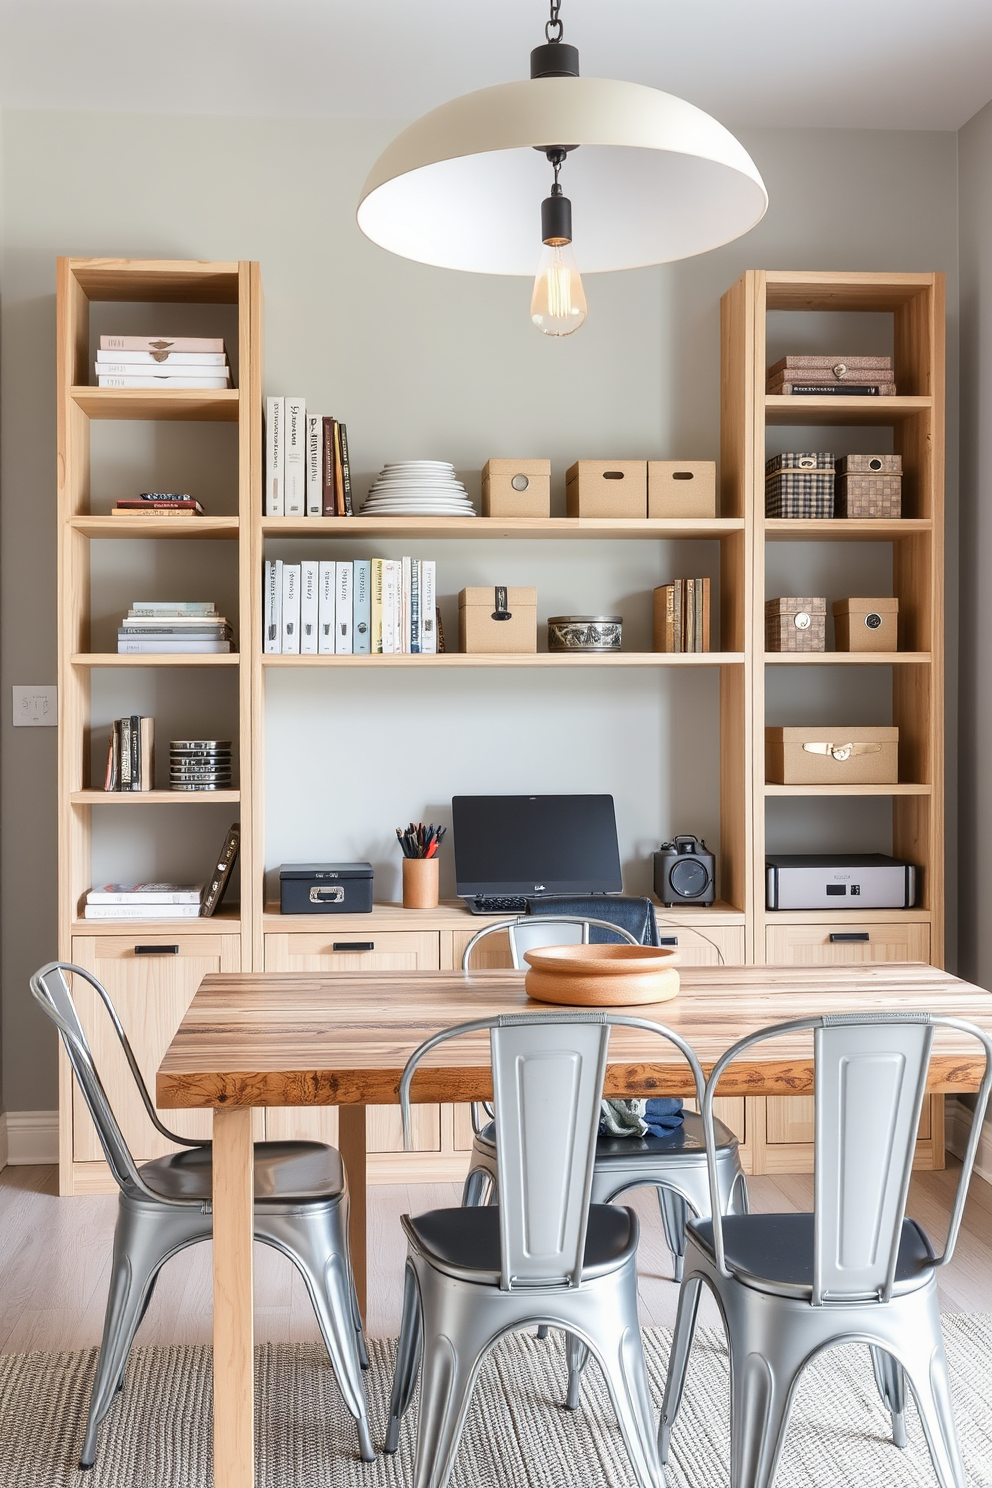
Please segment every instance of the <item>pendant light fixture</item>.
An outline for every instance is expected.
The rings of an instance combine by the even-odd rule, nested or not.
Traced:
[[[531,52],[531,80],[501,84],[451,100],[411,124],[383,151],[364,185],[358,211],[359,228],[373,241],[393,253],[435,266],[479,273],[532,276],[540,258],[530,311],[535,325],[551,336],[567,335],[584,322],[587,305],[572,246],[572,198],[577,204],[578,256],[584,275],[663,263],[709,251],[747,232],[766,213],[768,196],[756,166],[734,136],[708,114],[679,98],[639,84],[579,76],[578,49],[564,42],[559,0],[552,0],[545,42]],[[558,180],[567,161],[568,196]],[[546,196],[548,163],[554,172],[551,194]],[[536,203],[542,198],[539,238]]]

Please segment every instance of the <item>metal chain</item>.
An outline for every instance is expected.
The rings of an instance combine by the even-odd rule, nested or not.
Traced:
[[[563,41],[563,24],[559,16],[561,0],[550,0],[550,20],[546,23],[545,32],[547,43]]]

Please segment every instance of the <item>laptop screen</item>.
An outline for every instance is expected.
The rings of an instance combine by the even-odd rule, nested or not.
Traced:
[[[535,796],[457,796],[452,799],[454,856],[457,890],[459,896],[561,894],[621,891],[622,881],[613,799],[612,795],[581,795]]]

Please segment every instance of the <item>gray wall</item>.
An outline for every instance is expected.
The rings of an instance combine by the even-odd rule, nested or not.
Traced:
[[[266,289],[266,391],[298,393],[348,420],[360,488],[386,460],[416,456],[452,459],[473,488],[489,455],[537,453],[552,457],[559,487],[565,466],[582,455],[714,457],[718,450],[719,296],[748,267],[948,271],[952,367],[957,323],[956,136],[942,132],[755,131],[742,135],[765,178],[773,204],[764,222],[747,238],[695,261],[588,281],[589,323],[573,340],[552,344],[530,328],[525,282],[449,274],[391,258],[363,239],[354,224],[354,205],[367,168],[398,127],[390,121],[347,125],[322,121],[162,118],[13,112],[3,118],[3,340],[2,817],[4,1094],[8,1109],[45,1109],[56,1104],[54,1041],[27,1004],[26,975],[55,952],[55,734],[10,729],[9,685],[52,680],[55,674],[54,259],[59,254],[259,259]],[[580,683],[571,675],[519,688],[508,672],[484,689],[470,675],[431,680],[430,708],[400,676],[345,678],[333,690],[311,676],[284,674],[271,689],[271,750],[270,866],[287,857],[383,855],[394,823],[435,809],[460,785],[502,790],[579,787],[616,790],[630,887],[642,887],[644,855],[663,831],[715,830],[713,747],[696,748],[716,727],[716,697],[706,678],[664,677],[637,691],[621,676]],[[629,602],[632,626],[644,624],[639,595],[668,576],[669,555],[596,555],[549,553],[541,561],[542,616],[564,601]],[[119,874],[164,867],[174,844],[148,862],[139,843],[122,840],[106,849]],[[449,596],[483,570],[482,553],[465,549],[441,584]],[[409,755],[395,732],[399,699],[422,727]],[[521,582],[530,582],[532,557],[523,549],[498,556]],[[375,725],[343,737],[340,720],[359,701]],[[522,746],[511,751],[486,743],[497,720]],[[290,172],[312,184],[310,201],[282,185]],[[333,791],[321,780],[333,767],[347,771],[347,789]],[[579,764],[571,758],[580,717],[587,719]],[[304,767],[315,772],[313,792],[299,787]],[[952,388],[950,449],[955,449],[956,407]],[[129,563],[124,543],[113,563]]]

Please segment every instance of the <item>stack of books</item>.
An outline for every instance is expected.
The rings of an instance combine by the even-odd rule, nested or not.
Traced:
[[[706,652],[710,651],[710,578],[679,579],[654,590],[654,647],[656,651],[673,653],[694,652]]]
[[[84,919],[189,919],[200,917],[203,891],[203,884],[191,885],[149,882],[134,884],[109,884],[87,892],[84,909]]]
[[[201,504],[187,493],[146,492],[141,494],[136,498],[127,498],[117,501],[112,511],[112,515],[127,517],[142,515],[160,514],[182,516],[204,516],[204,510]]]
[[[331,417],[309,413],[304,398],[268,397],[266,405],[266,440],[263,512],[267,516],[349,516],[354,515],[346,425]]]
[[[109,791],[151,791],[154,787],[154,719],[146,716],[132,715],[115,720],[111,726],[104,790]]]
[[[766,393],[770,395],[814,396],[830,395],[853,396],[895,396],[896,390],[891,356],[860,355],[847,357],[806,354],[785,356],[767,370]]]
[[[433,654],[443,649],[436,605],[436,561],[405,558],[392,560],[380,559],[334,562],[307,560],[297,564],[268,559],[264,565],[263,612],[263,651],[270,654]]]
[[[94,367],[99,387],[162,389],[191,388],[220,390],[230,387],[231,377],[223,339],[187,337],[176,338],[102,335]]]
[[[209,601],[135,601],[118,629],[118,654],[200,654],[227,653],[232,650],[232,631],[225,618],[217,613],[214,603]]]

